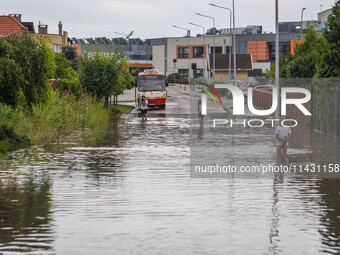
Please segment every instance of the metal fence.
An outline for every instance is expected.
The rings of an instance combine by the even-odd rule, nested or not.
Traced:
[[[330,134],[337,136],[340,136],[340,87],[322,86],[313,86],[313,93],[312,97],[313,101],[313,128],[320,131],[325,133]]]

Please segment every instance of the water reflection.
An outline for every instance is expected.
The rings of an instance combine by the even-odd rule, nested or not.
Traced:
[[[324,251],[330,251],[335,254],[340,254],[340,243],[339,239],[340,235],[340,183],[339,179],[322,179],[317,181],[317,190],[322,196],[322,200],[319,201],[320,206],[327,208],[321,216],[322,225],[326,228],[320,228],[320,232],[322,236],[322,242],[324,246]]]
[[[148,123],[141,122],[137,115],[131,115],[111,123],[109,132],[99,130],[96,134],[78,133],[50,147],[37,147],[12,153],[10,157],[0,161],[1,184],[0,203],[0,252],[18,251],[16,253],[58,254],[147,254],[151,252],[157,254],[248,254],[292,254],[339,253],[339,179],[322,180],[303,175],[278,173],[269,178],[245,179],[232,174],[229,179],[189,179],[189,165],[190,145],[194,136],[196,146],[207,145],[210,155],[222,156],[233,166],[241,162],[270,163],[279,165],[323,159],[328,152],[333,159],[338,160],[337,143],[327,140],[312,132],[310,137],[292,139],[288,157],[276,157],[273,129],[232,129],[214,132],[209,127],[209,122],[205,119],[204,130],[200,130],[197,115],[191,117],[196,121],[191,138],[190,120],[187,115],[162,115],[150,112]],[[209,146],[217,136],[223,151]],[[324,153],[322,149],[332,146],[335,153],[330,149]],[[293,133],[306,132],[302,129]]]
[[[52,221],[50,213],[50,200],[51,183],[48,174],[36,174],[32,172],[27,175],[18,177],[14,176],[7,176],[1,173],[0,200],[0,252],[5,253],[11,251],[22,252],[27,253],[37,251],[44,251],[53,250],[53,242],[54,238],[52,228]]]

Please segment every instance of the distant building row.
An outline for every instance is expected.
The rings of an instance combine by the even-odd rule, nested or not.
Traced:
[[[130,60],[130,71],[142,71],[147,68],[155,68],[167,74],[178,72],[184,77],[211,77],[215,66],[215,79],[229,79],[229,65],[232,71],[234,65],[232,55],[232,38],[230,29],[209,29],[206,34],[200,34],[196,36],[187,35],[183,37],[160,38],[143,40],[136,38],[127,40],[123,38],[108,38],[104,37],[94,38],[69,38],[67,32],[62,30],[62,23],[58,22],[59,34],[48,34],[48,25],[38,24],[38,34],[35,31],[33,22],[21,22],[21,14],[11,14],[7,16],[0,16],[0,36],[6,36],[27,31],[36,36],[43,36],[49,38],[49,45],[56,53],[60,53],[63,46],[71,45],[76,48],[79,55],[89,51],[99,50],[104,52],[117,51],[126,55]],[[249,26],[236,29],[236,55],[237,79],[248,80],[248,77],[257,76],[262,76],[274,61],[275,45],[275,34],[262,32],[262,26]],[[304,36],[300,27],[304,29],[313,26],[323,27],[331,10],[326,10],[318,14],[318,21],[290,22],[279,22],[280,40],[280,57],[290,52],[294,54],[295,44],[301,42]]]

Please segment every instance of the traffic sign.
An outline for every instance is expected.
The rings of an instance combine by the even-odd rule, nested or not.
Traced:
[[[235,79],[235,75],[234,74],[230,74],[230,80],[234,80]]]
[[[176,63],[177,61],[177,59],[173,59],[173,63]]]

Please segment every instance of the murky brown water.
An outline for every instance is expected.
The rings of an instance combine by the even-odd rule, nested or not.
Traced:
[[[338,179],[308,179],[293,175],[278,179],[194,179],[189,177],[189,160],[190,120],[184,115],[151,116],[147,124],[142,124],[133,114],[113,123],[109,131],[89,136],[81,133],[47,148],[39,146],[11,153],[8,157],[0,160],[1,189],[0,194],[0,253],[9,254],[217,254],[340,254],[340,183]],[[302,140],[291,153],[291,160],[300,157],[302,151],[307,152],[307,157],[324,158],[327,153],[335,160],[339,155],[338,142],[317,134],[311,137],[317,146]]]

